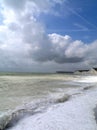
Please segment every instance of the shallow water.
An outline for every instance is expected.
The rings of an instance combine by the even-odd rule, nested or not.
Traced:
[[[59,75],[48,74],[50,75],[39,75],[17,76],[19,75],[14,76],[8,75],[10,76],[0,76],[0,113],[5,112],[9,110],[11,110],[17,107],[27,103],[31,101],[33,101],[37,99],[45,98],[51,93],[55,93],[60,90],[66,87],[70,87],[70,85],[66,84],[63,83],[70,80],[77,78],[73,76]]]
[[[0,130],[4,130],[5,127],[14,126],[14,123],[17,124],[17,120],[18,121],[25,116],[32,115],[34,114],[43,112],[52,105],[65,102],[71,99],[73,95],[78,95],[84,92],[85,91],[87,91],[92,88],[95,84],[94,82],[92,83],[88,82],[89,79],[90,82],[91,77],[87,77],[87,80],[85,79],[86,77],[76,75],[72,75],[54,74],[48,74],[44,75],[24,75],[26,76],[20,75],[22,76],[18,75],[11,76],[13,75],[5,76],[0,76]],[[95,78],[95,77],[92,77],[92,79]],[[95,82],[96,81],[97,77],[96,77]],[[87,82],[83,82],[86,80]]]

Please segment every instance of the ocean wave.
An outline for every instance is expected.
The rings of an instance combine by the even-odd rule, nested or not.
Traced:
[[[45,111],[52,105],[60,103],[63,103],[70,100],[68,99],[71,99],[71,96],[75,94],[76,95],[81,93],[79,92],[82,92],[90,89],[94,87],[92,86],[95,86],[95,82],[92,83],[78,82],[82,80],[83,82],[83,79],[82,79],[72,82],[74,85],[74,86],[76,85],[79,87],[72,88],[74,87],[70,88],[70,91],[66,93],[64,90],[65,89],[61,89],[63,90],[54,95],[54,92],[52,98],[51,96],[46,98],[46,99],[37,100],[37,101],[27,104],[23,106],[19,107],[16,109],[12,111],[6,113],[0,117],[0,130],[7,130],[7,129],[12,127],[16,125],[18,122],[19,121],[25,117],[30,116],[32,116],[38,113],[41,113]],[[89,79],[90,81],[90,78]],[[96,79],[95,80],[96,82]],[[80,84],[82,85],[79,85]],[[69,88],[68,89],[69,91]]]
[[[97,101],[97,84],[95,88],[94,86],[93,89],[89,89],[89,91],[85,91],[88,89],[85,89],[80,95],[75,93],[75,95],[71,97],[64,103],[64,99],[63,102],[60,104],[56,104],[49,107],[45,112],[43,110],[43,113],[39,113],[39,114],[26,117],[20,120],[16,126],[14,126],[8,129],[9,130],[56,130],[77,130],[96,130],[97,128],[96,119],[94,114],[94,108],[96,107]],[[63,95],[59,98],[63,98],[64,97]],[[56,101],[59,97],[54,100]]]
[[[27,116],[29,116],[39,113],[44,112],[47,108],[53,104],[66,102],[67,101],[70,99],[70,95],[66,94],[63,95],[58,97],[54,99],[55,98],[51,99],[48,99],[36,101],[37,102],[28,104],[25,106],[18,108],[15,110],[11,112],[9,112],[5,114],[0,117],[0,130],[5,130],[17,124],[18,122],[18,121]]]

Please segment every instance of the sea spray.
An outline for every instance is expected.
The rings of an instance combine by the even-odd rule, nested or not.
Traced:
[[[0,130],[3,130],[11,120],[11,116],[6,114],[6,115],[1,116],[0,119]]]
[[[23,118],[28,116],[28,117],[32,115],[46,111],[48,107],[54,104],[62,103],[63,104],[70,99],[71,99],[72,95],[77,92],[77,93],[79,92],[83,92],[81,93],[86,92],[82,90],[84,89],[83,88],[86,90],[90,89],[91,88],[93,88],[90,85],[90,83],[86,83],[88,84],[83,84],[85,85],[79,89],[79,84],[78,87],[78,91],[77,88],[73,89],[70,89],[70,92],[68,93],[65,88],[64,92],[62,88],[62,91],[54,94],[53,92],[53,98],[52,96],[49,98],[42,100],[38,100],[35,102],[33,102],[23,106],[23,107],[18,108],[15,110],[6,114],[5,115],[0,117],[0,130],[4,130],[8,128],[10,128],[18,123],[18,121],[19,121]],[[88,87],[86,86],[90,86],[89,88],[84,88],[86,87]],[[84,83],[78,82],[81,84],[82,84]],[[67,93],[69,94],[66,94]]]
[[[34,103],[31,103],[23,107],[19,108],[18,109],[14,111],[4,115],[5,116],[0,117],[0,130],[5,130],[3,129],[11,127],[15,125],[16,125],[17,122],[21,119],[28,116],[35,115],[33,114],[44,112],[44,110],[45,110],[51,105],[58,103],[62,103],[68,101],[70,99],[70,95],[66,94],[63,95],[58,97],[54,99],[41,100],[40,102],[40,100]]]
[[[31,116],[23,119],[15,126],[14,127],[9,129],[10,130],[56,130],[76,130],[97,130],[97,125],[95,120],[94,113],[93,111],[96,105],[97,101],[97,85],[95,88],[91,89],[88,90],[90,91],[82,91],[82,92],[79,96],[78,94],[73,96],[72,97],[69,101],[65,103],[66,102],[57,105],[51,106],[47,111],[43,113],[39,113],[38,115]]]

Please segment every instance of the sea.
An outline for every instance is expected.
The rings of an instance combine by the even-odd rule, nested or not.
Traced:
[[[95,115],[93,114],[93,110],[96,106],[97,98],[97,87],[96,89],[97,83],[97,76],[93,75],[86,75],[62,74],[21,74],[15,73],[17,74],[6,74],[0,75],[0,130],[66,130],[64,129],[73,130],[97,130]],[[83,118],[79,116],[81,115],[79,114],[83,114]],[[78,124],[75,123],[78,122]]]

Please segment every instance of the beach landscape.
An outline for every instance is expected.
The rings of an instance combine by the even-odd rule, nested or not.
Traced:
[[[97,0],[0,0],[0,130],[97,130]]]
[[[97,128],[96,120],[97,118],[96,106],[97,104],[97,76],[93,76],[87,75],[88,76],[77,75],[55,74],[43,74],[19,75],[15,74],[17,75],[6,75],[0,76],[0,129],[3,130],[46,130],[63,130],[67,129],[70,130],[74,130],[79,128],[81,130],[96,130]]]

